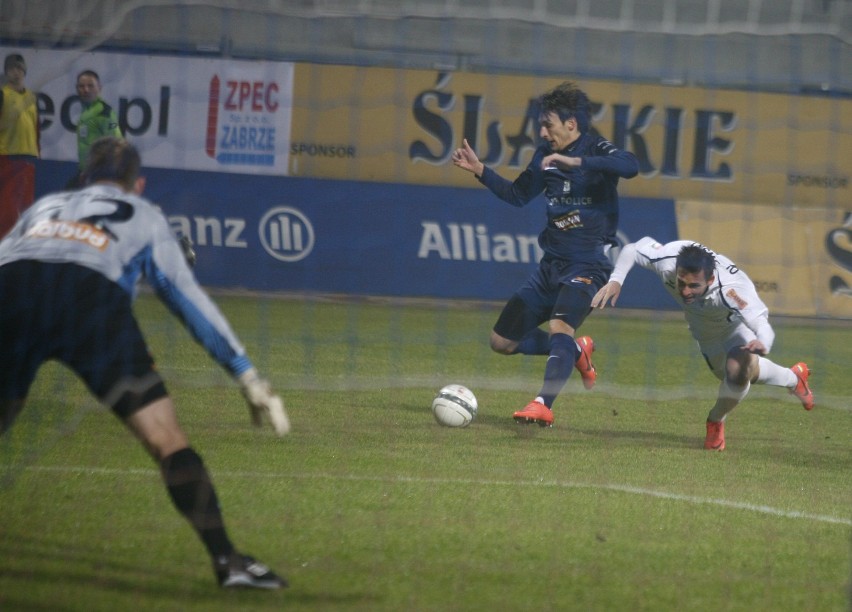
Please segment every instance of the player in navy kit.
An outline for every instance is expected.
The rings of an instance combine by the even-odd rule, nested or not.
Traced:
[[[178,423],[174,405],[153,362],[131,309],[137,281],[144,275],[157,294],[217,362],[239,382],[256,426],[266,417],[280,436],[291,428],[281,400],[260,377],[226,320],[197,282],[176,239],[159,209],[140,196],[145,180],[138,176],[140,160],[137,150],[122,140],[111,136],[94,143],[85,172],[87,188],[46,196],[29,208],[0,245],[0,434],[9,429],[22,408],[39,366],[47,360],[56,358],[77,373],[92,393],[128,426],[159,466],[171,500],[196,531],[211,556],[217,580],[224,587],[280,588],[287,583],[254,559],[236,551],[227,534],[213,484],[200,456],[193,450]]]
[[[766,357],[772,346],[775,334],[768,320],[768,309],[758,295],[754,284],[744,272],[729,259],[698,243],[683,240],[660,244],[650,236],[622,248],[609,281],[593,299],[592,307],[604,308],[608,302],[615,305],[627,275],[634,264],[655,272],[667,290],[682,306],[690,331],[713,374],[721,381],[716,402],[708,415],[704,448],[719,451],[725,450],[724,422],[726,417],[749,392],[751,384],[764,384],[785,387],[801,401],[805,410],[813,410],[814,398],[808,384],[810,371],[806,363],[800,362],[789,368],[774,363]]]
[[[536,398],[512,416],[517,422],[553,426],[553,402],[576,366],[588,390],[596,383],[596,372],[591,360],[595,342],[587,336],[574,339],[577,330],[591,310],[591,301],[597,290],[607,282],[612,266],[605,252],[615,243],[619,212],[617,189],[619,178],[632,178],[638,174],[638,161],[633,154],[616,148],[611,142],[590,132],[590,103],[586,94],[573,83],[565,82],[539,97],[539,136],[544,141],[536,150],[527,168],[513,181],[504,179],[481,162],[466,140],[452,155],[453,164],[471,172],[498,197],[513,206],[522,207],[544,192],[547,205],[547,225],[538,237],[544,254],[538,269],[508,300],[491,333],[491,349],[502,354],[548,355],[543,384]],[[548,332],[538,327],[548,321]]]

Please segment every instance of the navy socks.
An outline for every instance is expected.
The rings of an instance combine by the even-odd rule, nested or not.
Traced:
[[[550,348],[544,376],[544,383],[539,394],[542,398],[545,405],[551,408],[556,397],[561,391],[571,374],[576,362],[580,355],[580,350],[572,336],[560,333],[550,336]]]

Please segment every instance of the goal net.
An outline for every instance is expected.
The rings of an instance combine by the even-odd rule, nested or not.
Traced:
[[[280,372],[281,383],[367,387],[374,383],[440,387],[455,353],[466,357],[455,365],[480,384],[494,388],[536,388],[541,374],[538,360],[509,372],[465,365],[490,362],[487,338],[501,305],[534,268],[541,253],[535,239],[545,220],[541,201],[521,211],[503,205],[469,175],[453,167],[449,154],[466,137],[484,161],[508,179],[520,174],[537,144],[534,97],[567,78],[578,82],[594,101],[593,129],[640,158],[640,177],[620,183],[623,243],[651,235],[661,240],[696,239],[735,260],[754,279],[773,317],[804,317],[818,330],[841,324],[852,316],[852,227],[849,204],[852,139],[849,2],[837,0],[588,1],[426,0],[203,1],[3,0],[0,16],[0,51],[25,55],[28,86],[39,93],[43,152],[36,178],[39,195],[63,187],[75,167],[76,75],[85,68],[98,70],[105,98],[117,111],[123,131],[142,151],[152,199],[162,206],[176,232],[190,236],[198,254],[197,276],[205,286],[243,296],[251,309],[269,312],[268,295],[332,301],[345,358],[336,370],[322,360],[332,342],[308,324],[294,333],[269,316],[252,319],[250,345],[263,356],[275,353],[278,333],[300,339],[298,376]],[[701,363],[685,334],[673,345],[654,347],[664,319],[678,319],[675,303],[637,271],[620,302],[647,325],[632,343],[618,341],[617,321],[597,312],[589,322],[612,360],[608,374],[617,386],[620,365],[643,355],[652,363],[670,359],[675,350]],[[795,344],[780,333],[777,348],[786,360],[810,359],[823,370],[836,358],[828,346],[807,336]],[[358,361],[363,348],[386,345],[391,353],[385,361]],[[406,355],[431,346],[422,363],[405,370]],[[672,393],[689,393],[691,374],[685,370]],[[404,315],[398,308],[411,303],[433,309]],[[373,311],[380,299],[390,304],[388,316]],[[449,315],[458,304],[467,315],[460,323]],[[843,404],[841,391],[828,391],[828,401]],[[161,351],[180,351],[164,341]]]

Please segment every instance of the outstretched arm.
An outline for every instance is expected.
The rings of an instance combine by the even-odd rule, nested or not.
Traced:
[[[756,338],[742,347],[746,351],[760,355],[766,355],[770,352],[774,342],[775,336],[774,330],[768,319],[768,310],[757,295],[756,290],[752,290],[752,294],[748,298],[749,308],[739,313],[745,323],[755,334]],[[742,288],[736,292],[741,295],[749,295],[748,289]]]
[[[279,436],[287,434],[290,429],[290,423],[281,398],[272,391],[270,383],[259,375],[224,315],[200,286],[191,271],[184,253],[162,217],[157,217],[156,228],[160,239],[155,241],[152,255],[147,259],[145,272],[148,279],[163,302],[183,323],[192,335],[224,369],[236,379],[248,404],[253,424],[258,427],[267,419]]]
[[[618,299],[624,280],[635,262],[636,254],[636,243],[631,243],[622,247],[609,281],[597,292],[592,301],[591,307],[604,309],[608,302],[614,307]]]

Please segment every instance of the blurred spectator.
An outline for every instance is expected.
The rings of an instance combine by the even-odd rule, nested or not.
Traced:
[[[83,107],[77,126],[78,170],[74,178],[69,182],[68,188],[82,187],[81,176],[82,171],[85,166],[91,146],[98,139],[106,136],[123,137],[115,110],[101,98],[101,85],[99,76],[95,71],[87,69],[78,74],[76,84],[76,90]]]
[[[25,61],[22,55],[15,53],[6,56],[4,63],[5,82],[0,90],[0,238],[8,232],[23,212],[35,201],[35,163],[40,153],[38,108],[35,94],[26,88],[24,82],[27,70]]]

